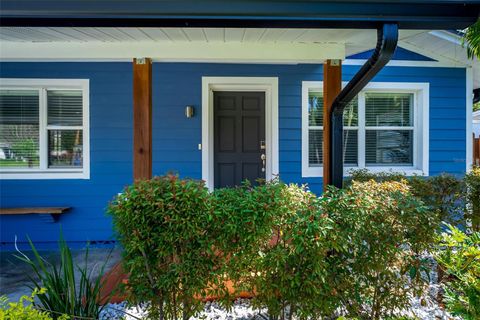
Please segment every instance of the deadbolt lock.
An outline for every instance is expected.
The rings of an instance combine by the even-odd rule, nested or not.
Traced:
[[[262,140],[260,142],[260,148],[261,150],[265,150],[266,148],[265,142],[266,141]]]

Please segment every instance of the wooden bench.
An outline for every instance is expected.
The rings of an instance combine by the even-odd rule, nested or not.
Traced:
[[[59,220],[60,215],[64,213],[70,209],[70,207],[25,207],[21,208],[0,208],[0,215],[18,215],[33,214],[48,215],[47,220],[51,222],[55,222]]]

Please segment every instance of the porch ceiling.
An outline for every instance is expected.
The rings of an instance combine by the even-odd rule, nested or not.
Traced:
[[[335,58],[342,59],[346,56],[370,49],[376,45],[376,30],[370,29],[313,29],[259,28],[158,28],[92,27],[0,27],[0,40],[3,44],[0,54],[5,59],[11,59],[8,55],[15,47],[26,55],[30,44],[35,44],[37,53],[41,51],[43,47],[48,47],[58,49],[71,47],[78,50],[79,46],[86,48],[96,48],[95,52],[109,47],[117,50],[131,48],[124,52],[126,57],[141,56],[147,53],[158,60],[170,60],[164,55],[166,48],[191,51],[190,55],[193,60],[197,54],[197,59],[202,60],[202,50],[212,51],[218,49],[229,50],[255,50],[278,51],[269,57],[275,62],[278,53],[283,60],[296,61],[295,54],[299,55],[296,62],[318,62],[328,58]],[[400,39],[406,38],[425,32],[417,30],[400,30]],[[181,60],[186,60],[189,56],[184,52],[177,56]],[[157,50],[159,56],[151,52],[149,48]],[[19,52],[17,57],[21,59],[23,53]],[[117,60],[124,57],[116,55]],[[189,47],[196,50],[187,50]]]
[[[265,28],[151,28],[99,27],[95,28],[90,27],[0,27],[0,39],[4,41],[25,42],[126,42],[134,41],[139,42],[145,41],[166,42],[226,42],[259,43],[283,42],[306,43],[327,43],[364,44],[369,48],[376,42],[376,30],[370,29],[307,29]],[[401,30],[400,33],[403,37],[421,33],[421,31],[409,30]]]
[[[207,28],[113,27],[0,27],[0,58],[7,61],[30,60],[129,60],[134,57],[147,56],[159,61],[210,61],[247,62],[317,63],[329,58],[343,59],[347,56],[374,48],[376,40],[376,29],[318,29],[276,28]],[[461,40],[459,36],[446,31],[414,30],[400,30],[399,46],[412,51],[428,56],[448,65],[473,66],[475,88],[480,87],[480,64],[467,58],[466,51],[461,45]]]

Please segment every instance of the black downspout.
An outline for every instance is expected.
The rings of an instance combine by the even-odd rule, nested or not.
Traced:
[[[343,113],[346,106],[390,60],[396,48],[398,40],[398,24],[385,24],[377,30],[377,45],[372,55],[339,94],[334,101],[332,105],[331,122],[331,133],[330,137],[331,143],[331,165],[330,170],[331,184],[340,189],[343,185]]]

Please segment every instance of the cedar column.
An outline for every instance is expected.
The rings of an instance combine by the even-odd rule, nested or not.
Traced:
[[[152,62],[150,58],[133,59],[133,153],[133,174],[134,180],[141,179],[150,179],[152,176]]]
[[[341,60],[327,60],[324,64],[323,81],[323,95],[324,101],[323,116],[323,179],[324,189],[331,184],[331,160],[330,156],[331,152],[331,141],[330,137],[331,131],[331,107],[333,102],[342,89],[341,64]]]

